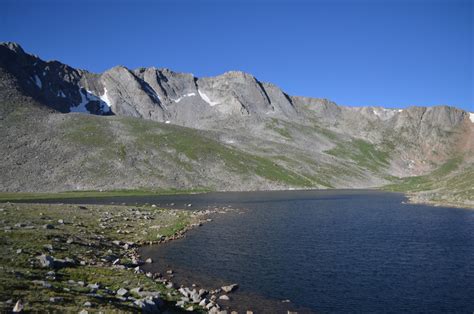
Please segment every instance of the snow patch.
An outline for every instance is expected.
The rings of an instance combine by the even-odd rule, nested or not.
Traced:
[[[373,114],[374,114],[382,120],[390,119],[390,118],[394,116],[397,111],[398,110],[382,108],[378,107],[373,107],[372,109],[371,107]],[[398,112],[400,112],[399,110]]]
[[[170,124],[170,121],[168,120],[165,121],[166,124]]]
[[[110,111],[111,103],[110,99],[108,97],[107,90],[105,86],[104,89],[104,94],[100,96],[99,97],[101,101],[102,99],[102,103],[103,102],[107,105],[109,109],[108,111]]]
[[[183,98],[188,97],[196,96],[197,95],[193,92],[191,93],[189,93],[182,96],[176,99],[172,99],[175,103],[179,103]]]
[[[35,84],[41,89],[42,89],[42,83],[40,79],[36,74],[34,77]]]
[[[107,90],[104,88],[105,91],[103,95],[99,97],[93,94],[91,91],[85,90],[81,88],[79,91],[79,93],[81,97],[81,102],[77,105],[73,107],[70,107],[70,112],[91,113],[87,108],[86,105],[91,101],[97,101],[99,102],[100,110],[103,113],[109,113],[110,109],[109,100],[107,96]]]
[[[211,106],[215,106],[216,105],[220,103],[218,102],[214,102],[209,99],[209,97],[198,89],[198,92],[201,98]]]
[[[474,123],[474,113],[469,113],[470,117],[469,117],[472,123]]]

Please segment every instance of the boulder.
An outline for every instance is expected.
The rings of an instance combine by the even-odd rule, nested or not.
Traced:
[[[221,288],[224,292],[229,293],[237,289],[238,288],[238,284],[230,284],[232,285],[222,286]]]
[[[119,288],[121,289],[117,290],[116,294],[119,296],[123,297],[127,295],[128,295],[128,290],[124,288]]]
[[[42,254],[42,255],[38,257],[39,262],[41,267],[46,268],[55,268],[55,263],[54,258],[48,255]]]
[[[140,299],[135,301],[134,304],[136,306],[144,313],[159,313],[159,309],[157,304],[156,303],[153,299],[146,298],[144,299]]]
[[[18,300],[15,305],[12,311],[13,313],[17,313],[22,312],[24,307],[21,300]]]

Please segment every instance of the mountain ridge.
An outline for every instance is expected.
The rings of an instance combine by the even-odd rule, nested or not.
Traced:
[[[448,106],[418,107],[414,106],[403,109],[388,109],[380,107],[345,107],[326,99],[288,95],[274,84],[260,81],[249,73],[230,71],[216,77],[198,78],[191,74],[150,67],[131,70],[119,65],[99,74],[73,68],[56,61],[44,61],[23,51],[19,44],[3,43],[0,47],[0,106],[1,130],[6,136],[0,144],[3,173],[0,191],[54,191],[86,189],[151,188],[191,188],[202,187],[221,190],[378,187],[395,182],[400,178],[426,175],[454,158],[462,158],[462,165],[472,163],[474,116],[463,110]],[[33,163],[29,157],[35,150],[43,151],[44,155],[37,154],[38,164]],[[33,117],[27,114],[34,108],[49,108]],[[31,172],[37,173],[38,179],[24,180]],[[114,171],[128,180],[114,178]],[[32,126],[28,130],[23,124]]]

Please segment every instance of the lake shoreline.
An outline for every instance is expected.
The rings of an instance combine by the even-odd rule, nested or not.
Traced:
[[[161,281],[166,284],[172,284],[179,289],[184,298],[190,298],[194,289],[198,290],[202,289],[209,290],[208,299],[218,304],[221,311],[244,313],[277,313],[281,314],[292,313],[309,314],[315,311],[305,308],[296,306],[290,299],[278,299],[266,297],[254,292],[242,291],[238,281],[234,282],[206,275],[197,270],[180,268],[159,259],[155,263],[155,259],[149,253],[163,248],[163,246],[172,246],[176,244],[175,241],[167,241],[165,242],[155,243],[148,245],[144,245],[139,248],[139,254],[144,259],[151,258],[154,262],[151,264],[144,265],[144,270],[162,274]],[[211,211],[209,218],[201,227],[205,229],[207,224],[219,224],[219,215],[234,215],[247,214],[249,210],[245,209],[232,208],[232,206],[218,208],[214,207]],[[202,231],[197,228],[190,228],[183,237],[173,239],[179,241],[187,237],[192,237]],[[224,291],[223,288],[236,284],[236,289],[229,292]]]
[[[222,210],[195,211],[171,209],[163,209],[152,206],[133,208],[129,206],[34,204],[0,203],[1,226],[4,231],[6,242],[0,261],[0,266],[5,273],[2,280],[3,293],[1,293],[0,308],[5,311],[10,311],[15,308],[69,311],[78,311],[90,308],[101,309],[127,309],[133,311],[157,308],[174,311],[178,309],[203,311],[216,311],[220,308],[217,302],[204,301],[209,291],[197,291],[194,300],[184,298],[182,289],[177,288],[160,274],[142,271],[142,266],[153,263],[152,260],[141,260],[138,251],[140,247],[149,244],[162,244],[184,237],[189,230],[196,228],[209,221],[208,216]],[[158,230],[166,232],[157,241],[149,238],[140,240],[140,235],[155,226],[150,223],[144,226],[140,222],[133,227],[127,223],[134,219],[141,221],[152,221],[162,219],[169,219],[171,225]],[[108,222],[113,222],[118,216],[128,222],[116,230],[116,225],[105,226]],[[94,246],[94,252],[84,251],[84,243]],[[51,305],[43,308],[42,301],[49,296]],[[25,279],[15,283],[15,279],[20,273]],[[18,238],[26,235],[30,238],[28,243]],[[80,294],[80,298],[73,298],[70,291]],[[16,255],[21,259],[20,263],[10,258]],[[39,289],[39,293],[32,294],[31,289]],[[77,216],[69,217],[68,212],[72,212]],[[107,274],[105,279],[96,274]],[[82,214],[81,220],[75,219]],[[103,300],[107,300],[108,304],[104,305]],[[18,285],[18,290],[11,286]],[[76,299],[84,304],[77,304]],[[38,224],[46,223],[43,227]],[[193,293],[193,289],[186,289]]]
[[[424,191],[417,192],[401,191],[396,191],[383,187],[360,188],[322,189],[304,188],[286,189],[238,190],[240,191],[228,190],[213,190],[201,188],[202,189],[178,190],[128,190],[106,191],[73,191],[52,193],[14,192],[0,192],[0,202],[27,203],[32,203],[36,202],[45,203],[66,203],[77,200],[84,201],[96,199],[97,200],[110,198],[145,197],[174,197],[213,193],[241,193],[264,192],[301,192],[324,191],[333,191],[338,192],[345,191],[349,192],[351,191],[360,192],[364,191],[371,192],[394,193],[404,195],[408,203],[415,204],[424,204],[424,205],[474,209],[474,204],[463,201],[454,201],[447,199],[444,200],[440,199],[433,200],[430,192]]]

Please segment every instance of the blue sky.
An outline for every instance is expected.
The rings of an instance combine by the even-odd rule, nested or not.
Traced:
[[[221,0],[217,1],[142,1],[0,0],[0,41],[17,41],[28,51],[46,59],[56,59],[76,67],[99,72],[119,64],[132,68],[147,66],[165,67],[177,71],[193,73],[197,76],[214,76],[230,70],[240,70],[251,73],[260,80],[274,83],[290,94],[328,98],[344,105],[377,105],[396,108],[411,105],[428,105],[447,104],[474,111],[474,87],[473,74],[474,0],[392,0],[272,1],[268,0],[242,1]]]

